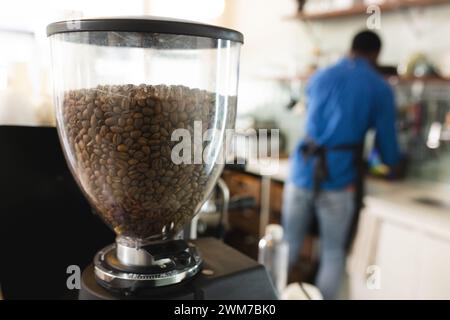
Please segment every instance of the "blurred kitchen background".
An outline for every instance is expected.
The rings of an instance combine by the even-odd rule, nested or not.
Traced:
[[[45,32],[46,25],[52,21],[96,16],[143,15],[165,16],[200,21],[240,30],[246,37],[242,48],[237,127],[242,130],[249,128],[280,128],[280,153],[286,158],[302,135],[305,111],[304,88],[309,76],[317,69],[331,64],[347,53],[353,34],[366,27],[368,6],[374,4],[381,8],[380,29],[376,30],[383,39],[383,48],[380,60],[386,78],[395,90],[397,105],[397,124],[402,150],[405,155],[404,177],[401,181],[389,182],[383,176],[383,166],[378,161],[376,150],[368,150],[372,178],[368,181],[369,191],[358,234],[348,262],[348,275],[342,293],[342,298],[450,298],[450,185],[450,41],[445,39],[450,32],[450,1],[426,0],[263,0],[134,0],[130,1],[44,0],[37,1],[5,0],[0,5],[0,124],[39,125],[53,125],[52,89],[50,85],[49,46]],[[252,257],[257,257],[257,244],[267,223],[280,223],[281,198],[288,160],[281,159],[279,173],[271,176],[262,176],[257,168],[227,169],[223,177],[237,206],[230,208],[227,242]],[[312,234],[299,254],[301,258],[298,269],[289,275],[291,281],[312,281],[317,265],[318,238]],[[371,265],[381,269],[380,286],[374,289],[369,284],[374,276]]]

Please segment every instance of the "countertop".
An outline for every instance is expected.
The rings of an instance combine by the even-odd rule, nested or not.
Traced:
[[[367,206],[372,208],[381,216],[386,219],[394,220],[412,227],[417,227],[424,231],[439,235],[450,239],[450,185],[439,183],[419,181],[417,180],[406,180],[394,182],[368,178],[366,184],[367,193],[365,202]],[[273,161],[272,163],[256,162],[250,162],[246,168],[246,172],[264,177],[269,177],[273,180],[283,182],[287,179],[289,170],[289,164],[288,159],[281,159],[277,162]]]

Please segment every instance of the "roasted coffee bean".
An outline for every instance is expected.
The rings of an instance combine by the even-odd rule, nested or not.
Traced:
[[[147,115],[147,116],[152,114],[152,109],[148,107],[142,109],[142,113],[145,115]],[[151,99],[147,99],[147,102],[150,102],[147,104],[151,105],[153,100]]]
[[[173,125],[177,125],[178,123],[178,116],[177,112],[172,112],[170,115],[170,121],[171,121]]]
[[[154,178],[156,175],[156,171],[154,170],[147,170],[146,174],[145,172],[146,177],[150,178]]]
[[[121,169],[117,172],[117,176],[121,178],[125,177],[127,175],[127,171],[125,169]]]
[[[120,152],[124,152],[128,151],[128,146],[125,144],[121,144],[117,146],[117,150]]]
[[[92,115],[90,119],[90,122],[91,128],[95,128],[97,121],[97,119],[95,115]]]
[[[146,146],[144,145],[151,145],[152,143],[147,139],[143,137],[141,137],[137,140],[138,144]],[[158,141],[158,145],[160,143],[159,139]]]
[[[97,119],[102,119],[104,114],[103,115],[103,111],[99,108],[96,108],[94,112],[94,116],[95,115]]]
[[[117,126],[114,126],[110,127],[111,132],[116,133],[121,133],[125,130],[121,127]]]
[[[171,160],[171,149],[177,142],[169,140],[175,129],[186,128],[193,137],[194,121],[202,122],[202,135],[213,124],[217,116],[225,117],[227,129],[233,126],[235,99],[230,97],[228,114],[218,115],[214,93],[180,86],[151,86],[143,84],[138,86],[130,85],[106,85],[91,89],[72,90],[65,93],[62,113],[66,128],[67,141],[75,153],[76,165],[74,171],[82,179],[85,190],[92,199],[98,212],[113,228],[118,234],[144,239],[150,236],[161,234],[163,227],[168,232],[176,232],[193,216],[201,201],[205,200],[206,192],[212,188],[210,184],[220,173],[220,166],[214,166],[212,172],[205,170],[206,165],[174,164]],[[226,110],[224,100],[222,109]]]
[[[143,160],[145,158],[145,154],[143,152],[139,151],[138,151],[136,152],[135,152],[133,156],[134,156],[135,159],[139,160]]]
[[[171,104],[167,101],[163,101],[162,104],[162,108],[163,112],[168,112],[166,113],[170,112],[171,106]]]
[[[133,139],[130,138],[126,138],[124,142],[124,144],[128,147],[132,146],[133,142]]]
[[[128,110],[130,106],[130,103],[129,99],[125,98],[124,100],[123,98],[121,105],[122,109],[127,110]]]
[[[117,118],[113,117],[110,117],[105,120],[105,124],[108,126],[112,126],[116,124],[117,122]]]
[[[167,137],[169,136],[169,132],[164,127],[160,129],[160,132],[162,136]]]
[[[152,159],[157,158],[158,158],[162,155],[161,154],[160,152],[154,152],[150,154],[150,156]]]
[[[130,159],[128,162],[129,165],[132,166],[137,164],[138,162],[139,164],[139,161],[135,159]]]
[[[127,160],[129,157],[129,155],[127,153],[123,152],[118,152],[117,155],[118,158],[123,160]]]
[[[106,126],[102,126],[100,130],[100,134],[101,136],[105,136],[107,132],[107,130],[108,130]]]
[[[139,138],[142,134],[142,132],[137,130],[133,131],[130,134],[131,138],[135,139]]]
[[[124,117],[120,117],[118,120],[118,125],[122,127],[126,125],[126,119]]]
[[[122,142],[122,135],[118,134],[114,134],[113,137],[113,143],[117,145],[120,145]]]
[[[151,126],[150,127],[150,132],[155,133],[159,132],[160,128],[158,125],[153,125]]]
[[[149,169],[148,164],[141,162],[143,163],[139,163],[137,166],[137,170],[142,173],[148,172],[146,171]]]

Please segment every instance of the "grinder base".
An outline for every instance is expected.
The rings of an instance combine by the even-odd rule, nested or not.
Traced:
[[[107,300],[130,299],[167,299],[210,300],[234,300],[247,299],[270,300],[277,299],[277,295],[266,270],[262,265],[226,245],[222,242],[213,238],[203,238],[192,241],[201,252],[203,261],[202,271],[195,276],[178,284],[161,287],[143,287],[133,292],[117,292],[106,289],[96,282],[93,265],[85,269],[83,273],[79,300]]]
[[[195,246],[182,240],[173,240],[162,243],[145,246],[138,250],[132,250],[132,251],[144,253],[152,259],[153,263],[146,265],[129,265],[122,263],[117,257],[118,244],[113,244],[106,247],[97,253],[94,259],[94,271],[97,282],[102,286],[109,290],[124,294],[131,294],[135,291],[141,288],[166,286],[175,284],[190,278],[197,274],[200,270],[202,261]]]

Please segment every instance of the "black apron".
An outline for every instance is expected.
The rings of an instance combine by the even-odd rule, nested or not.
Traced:
[[[319,146],[310,140],[300,147],[302,154],[305,159],[314,158],[315,160],[313,172],[313,195],[315,200],[320,192],[321,184],[328,179],[327,152],[334,151],[345,151],[352,152],[354,159],[354,166],[356,170],[356,178],[354,182],[354,212],[350,230],[347,241],[346,247],[349,251],[355,236],[359,219],[360,213],[364,205],[363,201],[365,192],[364,191],[365,163],[363,158],[364,144],[343,144],[331,147]],[[317,229],[317,220],[315,217],[315,224]]]

